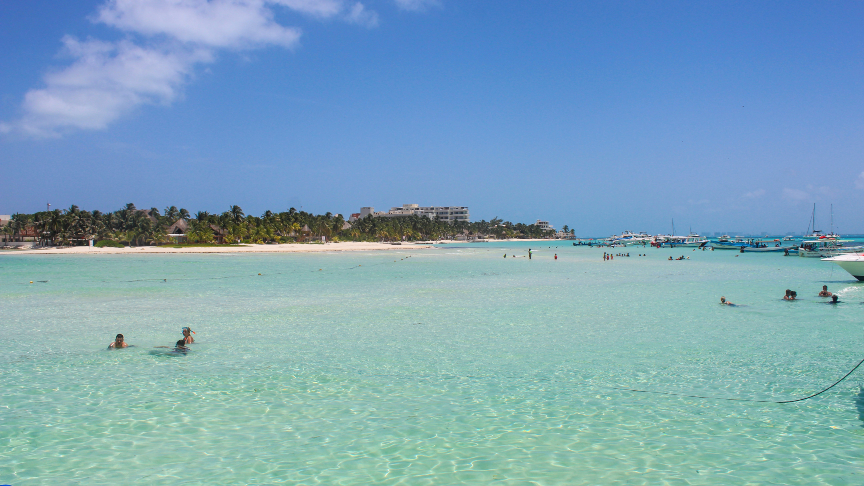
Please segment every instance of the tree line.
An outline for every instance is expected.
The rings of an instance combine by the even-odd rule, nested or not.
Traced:
[[[161,211],[157,208],[141,209],[130,203],[120,210],[106,213],[83,210],[74,205],[67,209],[58,209],[27,214],[17,213],[11,216],[9,224],[1,228],[5,241],[33,238],[43,245],[67,245],[86,244],[90,240],[115,242],[120,244],[137,245],[163,244],[175,241],[176,235],[182,234],[189,243],[278,243],[327,240],[336,241],[420,241],[451,239],[458,237],[533,238],[551,237],[555,233],[532,224],[506,222],[496,217],[489,221],[451,223],[422,216],[386,217],[367,217],[347,224],[341,215],[325,214],[317,215],[291,208],[278,214],[268,210],[260,216],[246,215],[239,206],[233,205],[227,211],[215,215],[202,210],[193,215],[185,209],[171,206]]]

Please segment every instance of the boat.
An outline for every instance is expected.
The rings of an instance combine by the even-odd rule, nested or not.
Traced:
[[[709,242],[709,240],[697,234],[691,232],[686,236],[669,236],[669,242],[670,246],[681,247],[705,247]]]
[[[783,241],[795,241],[795,237],[791,235],[787,236],[786,235],[783,239]]]
[[[641,232],[637,234],[627,230],[622,232],[621,236],[614,235],[610,238],[611,244],[618,245],[632,246],[637,245],[645,245],[652,239],[647,233]]]
[[[864,253],[849,253],[847,254],[839,255],[822,259],[822,261],[828,261],[836,264],[848,272],[859,281],[864,281]]]
[[[777,252],[786,251],[789,247],[783,247],[778,243],[774,243],[778,240],[767,241],[763,240],[756,240],[750,244],[742,247],[742,252]]]
[[[808,240],[803,242],[798,248],[798,255],[801,257],[813,257],[826,258],[844,254],[860,252],[864,251],[864,246],[844,246],[845,243],[853,240],[843,240],[835,238],[824,237],[814,240]]]

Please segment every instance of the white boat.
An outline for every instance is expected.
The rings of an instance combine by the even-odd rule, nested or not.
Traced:
[[[795,237],[790,235],[783,238],[783,241],[794,241],[795,239]]]
[[[826,258],[844,254],[860,252],[864,251],[864,246],[844,246],[843,244],[852,240],[843,240],[824,237],[819,239],[805,241],[800,245],[798,253],[799,257],[813,257]]]
[[[860,253],[850,253],[822,259],[836,264],[845,270],[858,280],[860,281],[864,281],[864,254]]]

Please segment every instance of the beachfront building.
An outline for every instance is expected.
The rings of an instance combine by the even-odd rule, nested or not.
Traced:
[[[360,213],[352,213],[350,221],[364,218],[368,216],[377,217],[390,217],[423,216],[451,223],[458,222],[470,222],[470,216],[468,207],[458,207],[454,206],[442,207],[428,206],[430,207],[422,207],[417,204],[405,204],[400,207],[393,207],[387,212],[376,212],[373,207],[362,207]]]
[[[543,221],[538,219],[535,224],[537,226],[542,230],[545,231],[554,231],[554,228],[552,227],[548,221]]]
[[[2,227],[8,225],[11,219],[11,215],[0,215],[0,227]]]

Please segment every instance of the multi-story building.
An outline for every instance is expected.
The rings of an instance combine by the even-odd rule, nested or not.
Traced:
[[[438,219],[451,223],[458,221],[470,222],[470,215],[467,207],[458,207],[454,206],[442,207],[428,206],[430,207],[421,207],[416,204],[406,204],[400,207],[392,207],[388,212],[375,212],[373,207],[362,207],[360,213],[352,213],[352,220],[361,219],[370,215],[373,217],[401,217],[415,215],[428,217],[431,219]]]
[[[550,230],[554,231],[554,228],[550,225],[548,221],[543,221],[538,219],[535,224],[537,226],[542,230]]]

